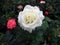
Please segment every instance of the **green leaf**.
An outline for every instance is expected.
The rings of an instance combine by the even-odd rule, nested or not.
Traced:
[[[45,30],[48,28],[48,24],[47,21],[44,21],[42,27],[41,28]]]

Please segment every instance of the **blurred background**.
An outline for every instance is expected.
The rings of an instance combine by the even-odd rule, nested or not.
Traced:
[[[60,0],[0,0],[0,45],[60,45]],[[31,33],[30,33],[26,31],[25,31],[21,28],[20,27],[17,21],[17,19],[19,12],[23,10],[25,6],[26,5],[38,6],[39,7],[42,12],[43,10],[43,13],[45,17],[43,24],[41,27],[38,27],[34,30],[36,31],[34,31]],[[7,21],[11,18],[15,18],[17,23],[17,24],[16,28],[15,28],[11,30],[7,29],[6,24],[7,26]]]

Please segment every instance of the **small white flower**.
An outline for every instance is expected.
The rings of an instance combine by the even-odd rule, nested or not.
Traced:
[[[42,22],[44,18],[42,10],[41,12],[37,6],[32,7],[34,6],[26,5],[23,11],[19,12],[18,18],[18,22],[20,26],[21,28],[22,26],[22,29],[29,31],[31,34],[32,30],[35,30],[35,28],[42,25]]]
[[[57,36],[60,37],[60,35]]]

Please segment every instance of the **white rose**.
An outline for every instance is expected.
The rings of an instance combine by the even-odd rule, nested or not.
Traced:
[[[18,18],[18,22],[20,26],[21,28],[22,26],[22,29],[29,31],[31,34],[32,30],[35,30],[35,28],[42,25],[42,22],[44,18],[42,10],[41,12],[37,6],[34,6],[34,7],[30,5],[26,5],[23,11],[19,12]]]

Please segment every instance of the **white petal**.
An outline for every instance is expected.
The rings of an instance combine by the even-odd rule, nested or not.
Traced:
[[[32,28],[26,28],[26,29],[28,32],[32,33]]]
[[[32,28],[30,26],[23,24],[22,25],[22,29],[26,30],[31,33],[32,32]]]
[[[40,11],[38,7],[36,5],[33,10],[36,11],[34,12],[38,14]]]
[[[32,27],[34,30],[37,26],[38,27],[42,25],[42,20],[40,20],[33,26]]]
[[[43,16],[43,12],[41,10],[39,14],[38,14],[41,20],[42,20],[46,17]]]
[[[33,9],[33,6],[29,5],[26,5],[24,9],[24,11]]]
[[[18,22],[20,22],[21,18],[22,12],[19,12],[18,18]]]
[[[36,5],[34,8],[35,13],[39,15],[40,15],[40,19],[44,20],[42,19],[44,19],[43,12],[39,10],[39,9]]]

